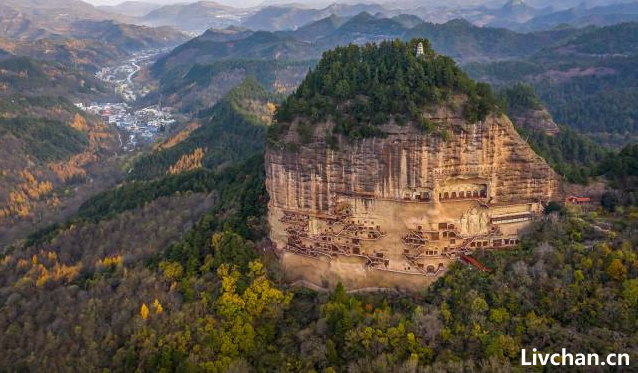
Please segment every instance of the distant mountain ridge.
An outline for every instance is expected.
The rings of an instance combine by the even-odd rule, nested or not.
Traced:
[[[603,26],[638,20],[638,2],[627,2],[589,8],[585,7],[584,3],[576,7],[565,10],[537,16],[530,20],[516,27],[518,30],[525,31],[548,29],[563,25],[569,25],[575,27],[582,27],[592,25]]]
[[[116,5],[101,5],[96,7],[97,9],[108,12],[122,15],[136,17],[140,17],[144,16],[153,11],[161,7],[161,5],[153,3],[138,1],[126,1]]]
[[[414,27],[406,26],[406,17],[386,18],[364,12],[348,18],[333,15],[294,30],[273,32],[248,30],[244,28],[209,29],[201,35],[181,45],[160,58],[150,69],[152,76],[158,80],[163,101],[184,111],[195,112],[212,104],[247,76],[254,75],[265,88],[281,92],[291,92],[299,83],[309,68],[314,66],[324,51],[338,45],[357,44],[393,39],[428,38],[436,50],[461,62],[522,58],[535,53],[548,45],[572,38],[583,31],[572,29],[521,34],[507,29],[478,27],[464,20],[455,20],[442,24],[420,22]],[[413,16],[407,21],[415,21]]]
[[[346,18],[333,15],[303,26],[293,31],[270,32],[241,29],[209,30],[203,34],[181,45],[157,62],[154,71],[161,74],[179,65],[196,63],[203,64],[221,60],[236,59],[312,60],[318,59],[323,51],[339,45],[346,45],[350,43],[360,44],[398,38],[404,40],[415,38],[428,38],[436,50],[443,54],[449,55],[461,62],[472,60],[507,58],[532,54],[550,44],[576,35],[581,31],[573,29],[559,30],[522,34],[507,29],[478,27],[464,20],[453,20],[443,24],[421,22],[412,27],[399,17],[387,18],[363,12],[352,17]]]
[[[73,24],[73,30],[72,34],[75,38],[102,41],[106,41],[129,51],[133,51],[142,49],[159,48],[177,45],[189,39],[186,35],[174,29],[165,26],[152,28],[152,27],[118,23],[108,20],[99,22],[91,21],[79,21]]]
[[[181,30],[192,32],[200,32],[212,27],[219,28],[239,24],[240,18],[247,11],[234,8],[211,1],[199,1],[192,3],[174,4],[161,7],[152,11],[140,18],[139,22],[151,26],[169,26],[177,28]]]
[[[158,8],[139,18],[136,22],[151,26],[167,25],[189,32],[202,32],[207,29],[214,28],[224,28],[230,26],[239,26],[258,31],[273,31],[294,30],[307,24],[334,15],[340,17],[351,17],[364,11],[374,14],[384,14],[389,12],[383,6],[376,4],[351,4],[335,3],[325,7],[317,9],[297,4],[269,5],[248,9],[237,8],[220,4],[212,1],[200,1],[198,2],[168,5]]]
[[[130,18],[117,15],[99,10],[87,3],[74,0],[54,0],[50,1],[28,0],[23,2],[16,0],[0,0],[0,34],[3,38],[24,41],[32,41],[40,39],[85,39],[100,42],[110,43],[115,47],[127,50],[173,46],[185,41],[188,37],[181,32],[167,27],[153,28],[122,22],[131,20]]]
[[[127,17],[116,15],[99,10],[87,3],[77,0],[53,0],[49,1],[33,0],[0,0],[0,33],[4,38],[25,39],[34,39],[54,34],[63,34],[69,31],[69,26],[80,20],[91,20],[98,21],[109,20],[126,21]]]
[[[383,13],[388,12],[383,6],[375,4],[340,4],[336,3],[321,9],[311,9],[294,5],[290,6],[269,6],[261,9],[254,14],[242,21],[242,26],[257,30],[273,31],[284,30],[294,30],[308,24],[334,15],[340,17],[351,17],[364,12],[372,14]]]

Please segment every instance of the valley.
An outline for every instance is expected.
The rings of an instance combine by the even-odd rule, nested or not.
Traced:
[[[132,102],[136,101],[138,97],[142,97],[149,93],[150,89],[147,87],[141,87],[137,86],[133,78],[143,67],[153,64],[159,55],[169,52],[171,48],[164,48],[162,49],[152,49],[139,51],[132,54],[129,59],[113,66],[102,67],[96,74],[96,78],[102,81],[115,85],[114,92],[124,97],[125,102]]]
[[[0,218],[2,222],[0,229],[0,244],[7,245],[26,236],[39,228],[64,221],[75,214],[79,206],[90,196],[113,186],[124,177],[122,167],[128,159],[175,125],[176,120],[170,108],[159,108],[157,104],[141,107],[137,106],[137,99],[147,94],[151,90],[145,83],[136,79],[141,69],[146,68],[168,49],[162,48],[121,54],[113,58],[105,68],[97,64],[106,62],[100,58],[84,61],[92,65],[78,70],[19,56],[11,56],[3,62],[7,68],[3,75],[10,80],[13,68],[20,81],[11,81],[10,86],[24,86],[21,90],[5,92],[0,99],[4,104],[5,126],[1,132],[5,144],[10,144],[2,163],[4,176],[0,183]],[[41,45],[35,44],[23,52],[34,53]],[[69,148],[61,151],[70,138],[74,139]],[[25,66],[23,60],[31,69],[29,74],[23,74]],[[45,76],[58,80],[50,85]],[[57,97],[63,88],[67,97]],[[24,134],[27,125],[35,126]],[[86,90],[90,81],[93,88]],[[77,85],[78,75],[82,80]],[[55,78],[52,71],[60,78]]]
[[[122,141],[119,134],[120,144],[125,151],[131,151],[138,145],[147,145],[155,141],[160,134],[169,130],[171,126],[175,125],[176,121],[172,113],[172,108],[161,108],[161,102],[154,105],[141,108],[135,107],[138,99],[144,97],[150,92],[150,88],[141,82],[134,78],[141,70],[154,63],[158,56],[169,51],[165,49],[152,49],[134,53],[131,57],[122,63],[111,67],[103,67],[96,74],[96,78],[114,87],[114,91],[119,97],[124,98],[122,102],[92,103],[75,103],[78,108],[99,118],[110,125],[115,125],[124,135],[127,141]]]

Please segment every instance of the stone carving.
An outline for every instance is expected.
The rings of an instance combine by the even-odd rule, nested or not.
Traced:
[[[471,236],[484,235],[489,232],[489,219],[486,211],[479,211],[474,207],[464,213],[463,214],[460,220],[461,234],[465,236]]]

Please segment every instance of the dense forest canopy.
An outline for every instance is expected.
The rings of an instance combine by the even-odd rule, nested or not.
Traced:
[[[508,112],[513,112],[529,110],[538,110],[543,108],[542,102],[536,95],[534,88],[527,84],[518,83],[511,87],[506,88],[499,91],[499,96],[501,100],[501,103],[505,103],[508,105],[504,108]]]
[[[551,136],[540,130],[521,126],[517,123],[515,118],[527,115],[531,112],[544,109],[543,103],[536,95],[535,90],[531,85],[519,83],[513,86],[502,89],[498,94],[500,105],[513,120],[517,131],[522,135],[535,152],[545,159],[552,167],[558,173],[571,183],[587,184],[591,177],[601,176],[600,164],[609,153],[605,148],[572,129],[562,125],[558,125],[559,132]]]
[[[625,23],[612,26],[583,28],[578,35],[551,43],[547,43],[546,48],[520,59],[506,59],[487,62],[474,62],[464,65],[464,70],[472,77],[500,87],[511,86],[521,82],[526,82],[534,86],[538,95],[558,122],[588,134],[603,144],[609,144],[619,148],[636,139],[638,131],[638,122],[636,121],[638,96],[638,78],[635,67],[638,60],[637,23]]]
[[[605,193],[601,202],[604,208],[613,211],[619,206],[628,205],[638,205],[638,144],[630,144],[625,147],[618,153],[612,153],[599,165],[599,172],[605,175],[614,189]]]
[[[409,43],[397,40],[359,46],[353,44],[325,52],[315,69],[310,71],[295,93],[288,97],[278,109],[276,116],[277,122],[284,125],[298,118],[314,122],[330,119],[335,122],[334,131],[352,138],[357,138],[378,135],[382,132],[379,126],[393,119],[400,124],[410,121],[419,126],[424,126],[423,111],[426,105],[441,103],[458,94],[466,95],[468,99],[463,112],[469,121],[480,121],[496,108],[496,101],[489,85],[474,82],[461,70],[451,58],[436,54],[426,39],[413,39]],[[425,53],[417,57],[417,46],[421,42]]]
[[[551,136],[537,129],[523,127],[514,122],[516,130],[522,135],[535,152],[545,159],[552,167],[558,173],[569,183],[588,184],[592,178],[600,178],[607,181],[610,189],[602,197],[602,206],[609,211],[614,211],[617,207],[626,206],[634,206],[638,204],[638,190],[636,186],[638,182],[638,144],[630,144],[617,152],[606,148],[575,130],[563,125],[558,125],[559,132]],[[535,88],[529,84],[518,83],[513,86],[501,89],[498,94],[499,103],[510,116],[514,118],[518,115],[523,115],[530,111],[544,109],[543,103],[536,95]]]

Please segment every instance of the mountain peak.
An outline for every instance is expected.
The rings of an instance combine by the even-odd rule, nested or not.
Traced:
[[[525,7],[528,5],[523,1],[525,0],[510,0],[504,4],[503,8],[510,8],[521,7]]]
[[[317,122],[334,119],[335,124],[334,131],[354,138],[376,136],[382,132],[380,126],[393,120],[404,123],[411,122],[421,129],[423,125],[423,111],[426,106],[441,104],[440,97],[465,96],[468,102],[464,111],[467,120],[471,122],[482,120],[495,109],[495,102],[489,86],[475,83],[448,57],[438,55],[431,49],[428,39],[414,39],[408,42],[396,40],[361,46],[351,44],[346,47],[339,47],[324,53],[315,70],[310,71],[293,96],[289,96],[279,109],[277,118],[280,123],[288,123],[298,118],[307,118]],[[417,46],[423,44],[423,57],[417,57]]]
[[[352,18],[351,20],[354,21],[361,22],[359,21],[364,21],[372,19],[376,18],[375,17],[369,13],[365,11],[363,11],[353,17]]]

